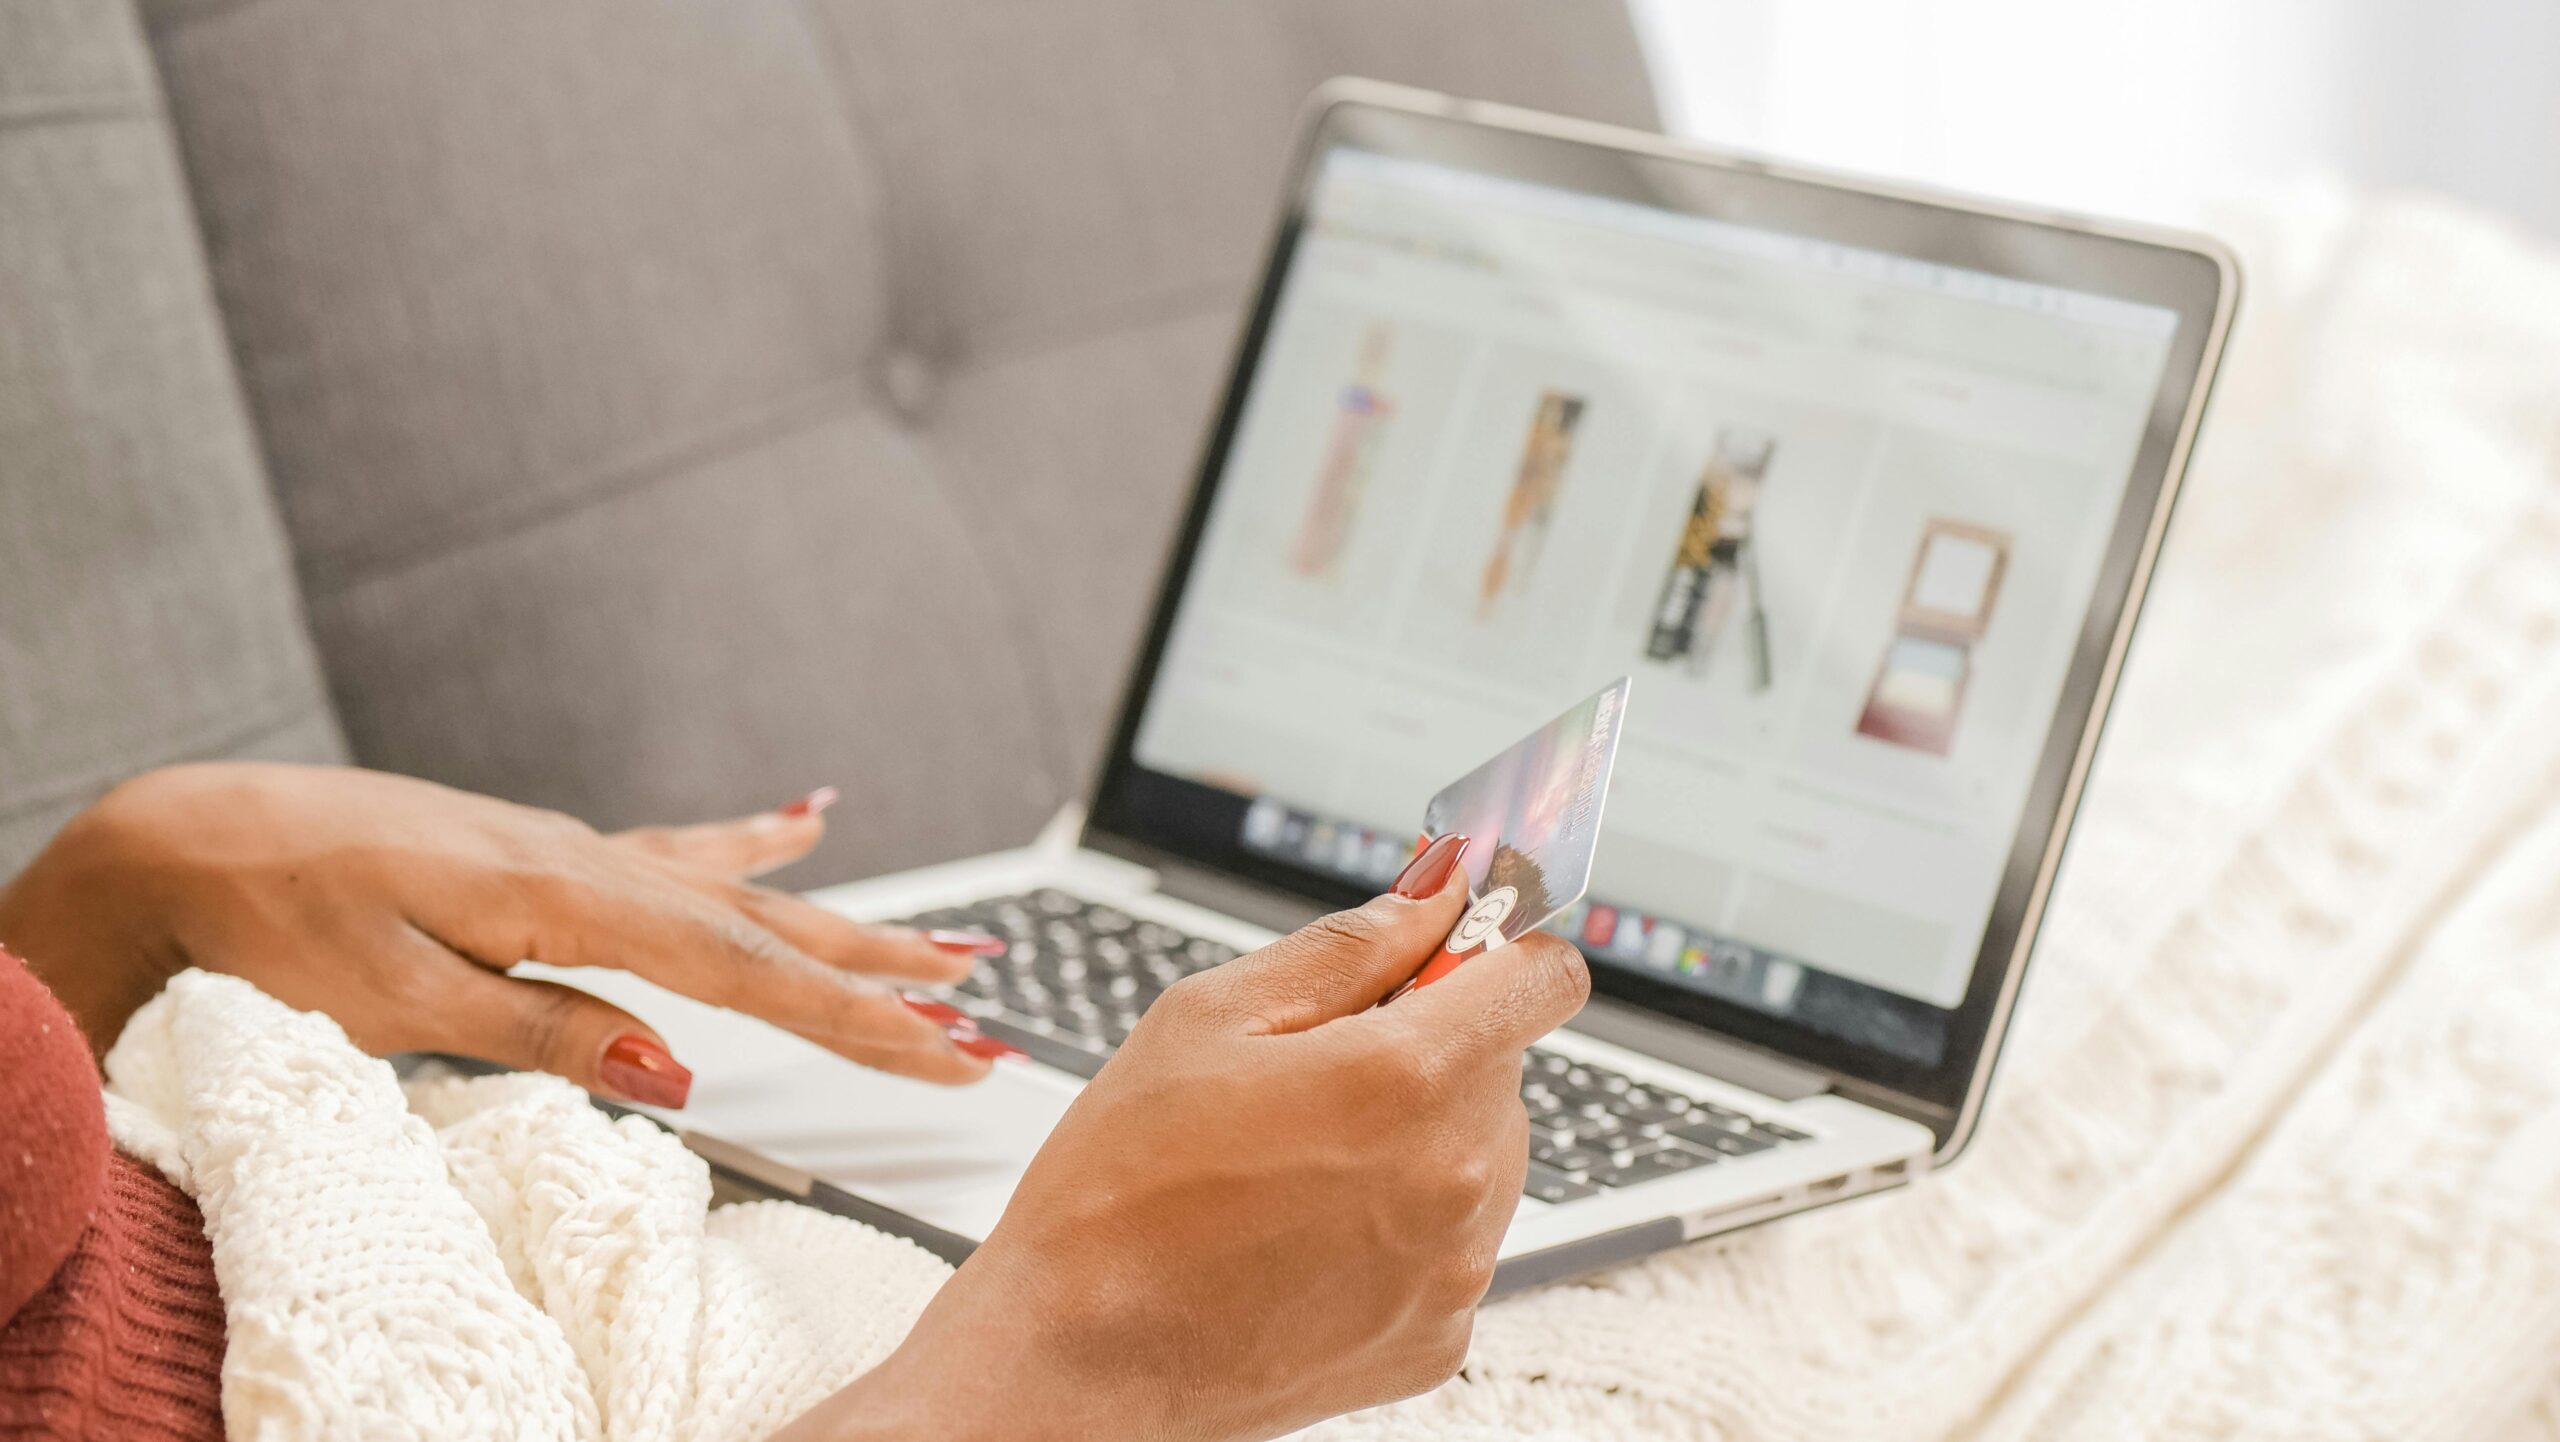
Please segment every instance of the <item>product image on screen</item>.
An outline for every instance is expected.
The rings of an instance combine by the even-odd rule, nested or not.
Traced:
[[[2010,539],[2000,532],[1951,520],[1932,520],[1926,528],[1897,619],[1897,626],[1857,722],[1859,734],[1942,757],[1950,751],[1972,666],[1973,649],[1986,632],[2007,566]]]
[[[1773,677],[1766,614],[1753,562],[1753,521],[1774,451],[1774,441],[1764,433],[1729,428],[1718,435],[1675,546],[1644,653],[1647,660],[1676,665],[1693,674],[1701,673],[1736,604],[1745,592],[1752,690],[1767,690]]]
[[[1389,323],[1371,323],[1362,341],[1355,377],[1340,390],[1337,410],[1312,499],[1291,552],[1290,565],[1299,575],[1311,578],[1334,578],[1346,536],[1355,520],[1394,407],[1380,388],[1394,333]]]
[[[2180,318],[2167,309],[1671,207],[1342,145],[1319,155],[1251,348],[1130,743],[1129,764],[1188,804],[1274,885],[1381,886],[1410,850],[1416,819],[1454,777],[1632,672],[1635,686],[1577,937],[1597,968],[1630,987],[1672,988],[1904,1059],[1933,1059],[1975,974],[2126,501]],[[1471,881],[1511,887],[1524,914],[1570,900],[1550,860],[1502,847],[1470,858]],[[1433,816],[1483,839],[1508,818]]]
[[[1527,587],[1545,542],[1586,401],[1581,397],[1550,390],[1541,396],[1521,454],[1516,477],[1504,501],[1500,528],[1494,550],[1483,571],[1478,598],[1478,620],[1491,619],[1498,603],[1507,595]]]

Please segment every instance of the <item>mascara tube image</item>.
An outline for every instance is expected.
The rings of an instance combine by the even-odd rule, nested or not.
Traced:
[[[1339,392],[1331,431],[1311,501],[1290,553],[1290,568],[1302,577],[1321,580],[1336,575],[1344,544],[1357,517],[1394,405],[1380,389],[1393,337],[1392,326],[1380,321],[1371,325],[1363,338],[1353,380]]]
[[[1692,675],[1703,674],[1728,617],[1739,603],[1747,609],[1749,683],[1751,691],[1766,691],[1774,678],[1755,539],[1756,512],[1774,451],[1774,439],[1756,431],[1728,428],[1720,432],[1698,482],[1655,607],[1645,649],[1648,661],[1679,666]]]
[[[1550,524],[1563,474],[1586,403],[1584,398],[1552,389],[1541,394],[1512,488],[1506,498],[1501,529],[1481,578],[1477,620],[1487,620],[1502,597],[1525,587],[1531,579]]]

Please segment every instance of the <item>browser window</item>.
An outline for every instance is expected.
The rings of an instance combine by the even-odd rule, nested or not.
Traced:
[[[1596,963],[1634,967],[1925,1062],[1964,991],[2172,343],[2174,312],[1397,157],[1338,148],[1324,159],[1134,747],[1141,765],[1249,797],[1244,844],[1354,879],[1391,877],[1427,798],[1456,773],[1621,673],[1636,679],[1590,903],[1559,921]]]

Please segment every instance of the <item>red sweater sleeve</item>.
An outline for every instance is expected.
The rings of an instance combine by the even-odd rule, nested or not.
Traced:
[[[192,1200],[152,1171],[111,1150],[91,1053],[69,1015],[19,960],[0,949],[0,1438],[220,1439],[219,1387],[223,1342],[222,1309],[202,1220]]]

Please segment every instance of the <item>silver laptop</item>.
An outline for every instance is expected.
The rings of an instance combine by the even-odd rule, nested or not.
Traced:
[[[906,1232],[954,1257],[987,1232],[1061,1111],[1166,985],[1386,887],[1436,789],[1619,674],[1636,678],[1589,898],[1555,922],[1591,960],[1591,1005],[1525,1059],[1533,1161],[1495,1285],[1509,1290],[1918,1179],[1966,1146],[2237,299],[2233,261],[2209,240],[1984,205],[1678,148],[1650,136],[1360,82],[1318,96],[1110,750],[1088,806],[1027,847],[818,893],[849,914],[991,929],[1012,944],[951,999],[1030,1055],[957,1092],[869,1072],[779,1032],[619,977],[574,976],[653,1020],[698,1073],[689,1109],[663,1118],[739,1177]]]

